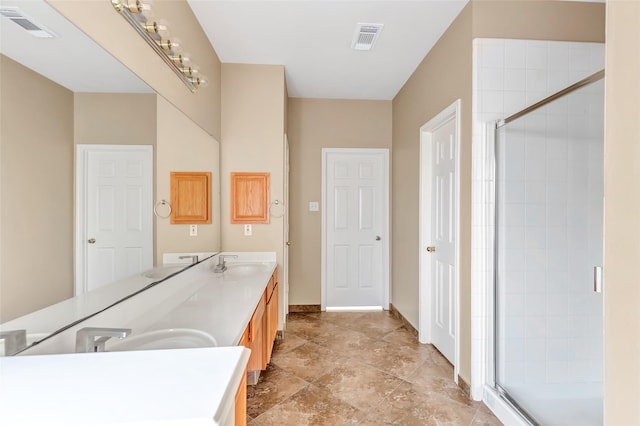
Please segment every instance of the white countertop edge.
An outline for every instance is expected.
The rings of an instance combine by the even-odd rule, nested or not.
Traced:
[[[242,379],[251,351],[242,347],[207,348],[79,354],[45,355],[34,357],[8,357],[0,359],[0,371],[2,410],[0,417],[3,425],[59,424],[70,425],[144,425],[148,424],[177,425],[218,425],[224,423],[234,406],[236,391]]]

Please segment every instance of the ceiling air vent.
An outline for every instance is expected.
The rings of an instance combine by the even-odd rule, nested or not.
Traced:
[[[368,50],[372,49],[382,29],[383,24],[371,23],[358,23],[355,31],[351,47],[356,50]]]
[[[30,34],[35,37],[42,38],[50,38],[55,37],[55,34],[24,14],[21,10],[16,7],[0,7],[0,15],[12,21],[21,27]]]

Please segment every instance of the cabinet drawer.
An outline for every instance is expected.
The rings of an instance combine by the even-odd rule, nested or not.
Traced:
[[[267,302],[270,302],[274,290],[278,283],[277,278],[277,269],[273,274],[267,286],[266,292],[267,296]]]

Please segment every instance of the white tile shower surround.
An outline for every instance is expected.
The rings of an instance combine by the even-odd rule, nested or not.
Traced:
[[[589,229],[601,228],[601,214],[591,215],[567,221],[565,216],[572,211],[592,211],[595,204],[603,201],[588,194],[602,194],[602,189],[591,177],[602,173],[602,151],[589,143],[573,143],[589,126],[602,125],[603,105],[594,103],[591,94],[575,94],[547,107],[548,114],[534,114],[519,123],[521,133],[514,138],[510,135],[510,160],[504,172],[513,179],[505,180],[503,188],[507,196],[505,224],[509,229],[507,240],[499,242],[509,260],[505,272],[509,286],[502,299],[508,298],[509,318],[502,331],[507,336],[506,345],[513,362],[509,367],[508,377],[516,383],[554,383],[572,381],[584,382],[601,380],[602,369],[601,351],[596,349],[602,347],[601,306],[590,289],[580,288],[579,283],[591,282],[584,272],[577,273],[575,259],[589,248]],[[494,201],[493,186],[492,141],[486,137],[485,123],[506,117],[603,68],[604,64],[604,48],[603,44],[520,40],[476,39],[474,45],[473,147],[472,322],[472,395],[481,398],[483,384],[487,382],[487,350],[492,343],[485,331],[493,319],[486,316],[492,310],[489,289],[493,273],[493,224],[490,219]],[[577,168],[583,179],[567,179],[567,170]],[[601,243],[590,254],[595,260],[601,256]],[[568,114],[569,108],[580,107],[581,114]]]

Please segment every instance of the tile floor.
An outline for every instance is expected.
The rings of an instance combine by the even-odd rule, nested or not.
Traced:
[[[433,346],[419,344],[414,336],[403,327],[402,323],[388,312],[346,313],[318,313],[290,314],[285,339],[276,343],[271,363],[256,385],[248,388],[248,421],[250,426],[279,425],[345,425],[354,424],[366,426],[381,425],[497,425],[501,424],[483,404],[469,400],[453,381],[453,368]]]

